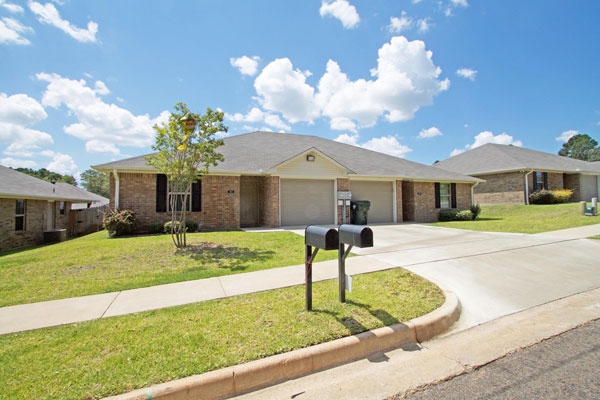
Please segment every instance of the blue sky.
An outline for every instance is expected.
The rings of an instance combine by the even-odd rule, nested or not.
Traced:
[[[460,0],[310,0],[296,1],[266,0],[172,1],[138,0],[90,0],[32,1],[0,0],[0,165],[46,169],[77,176],[92,165],[149,153],[154,139],[153,125],[165,120],[176,102],[184,102],[194,111],[203,113],[207,107],[224,110],[230,136],[262,129],[315,135],[361,146],[427,164],[488,142],[511,144],[556,154],[568,137],[583,132],[600,141],[600,1],[516,0],[490,1]]]

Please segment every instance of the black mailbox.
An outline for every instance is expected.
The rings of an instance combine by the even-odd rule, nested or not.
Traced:
[[[329,250],[337,250],[339,245],[338,236],[338,231],[334,228],[322,227],[324,226],[308,225],[305,230],[305,244],[308,246],[312,246],[320,249]]]
[[[361,248],[368,247],[373,247],[373,233],[370,227],[365,226],[351,225],[347,224],[339,225],[339,242],[342,243]]]

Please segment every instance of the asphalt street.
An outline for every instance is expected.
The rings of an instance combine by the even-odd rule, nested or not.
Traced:
[[[600,320],[596,320],[527,348],[508,355],[489,364],[408,396],[397,395],[390,399],[426,400],[431,399],[566,399],[600,399]]]

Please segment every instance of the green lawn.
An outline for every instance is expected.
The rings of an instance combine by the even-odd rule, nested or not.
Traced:
[[[169,235],[144,236],[121,238],[108,238],[106,230],[57,244],[0,254],[0,306],[4,306],[103,293],[156,285],[267,269],[304,263],[305,246],[303,237],[290,232],[245,232],[237,231],[187,234],[189,249],[182,251],[176,251]],[[317,261],[337,258],[337,251],[320,251]]]
[[[600,224],[600,216],[584,216],[579,213],[580,207],[578,203],[569,203],[565,204],[543,205],[508,205],[482,206],[482,211],[478,220],[472,221],[437,222],[431,225],[463,229],[482,231],[504,232],[533,234],[587,225]]]
[[[305,311],[304,287],[300,286],[193,304],[131,315],[0,336],[0,381],[2,385],[0,399],[85,399],[98,398],[257,359],[408,320],[434,310],[443,303],[443,295],[435,286],[408,272],[399,268],[354,277],[352,293],[347,293],[347,303],[339,303],[336,279],[313,284],[313,312]]]

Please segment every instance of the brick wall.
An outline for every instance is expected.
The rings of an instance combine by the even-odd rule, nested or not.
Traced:
[[[574,202],[582,201],[582,192],[580,174],[564,174],[563,179],[565,189],[566,188],[573,190],[573,194],[570,200]]]
[[[403,185],[403,181],[398,180],[396,182],[395,180],[396,200],[396,221],[398,222],[402,222],[403,220],[403,193],[402,189]]]
[[[475,187],[474,191],[475,203],[483,205],[490,204],[524,204],[526,199],[525,194],[525,186],[524,173],[518,172],[512,172],[508,173],[484,175],[476,176],[487,182],[481,182]],[[533,184],[533,178],[531,178],[530,188]]]
[[[239,176],[216,176],[208,175],[203,177],[202,184],[202,212],[188,212],[185,220],[197,222],[200,229],[239,229],[239,197],[240,189]],[[120,173],[120,199],[119,210],[129,209],[135,212],[138,220],[138,231],[143,232],[148,230],[149,224],[158,223],[163,224],[171,219],[170,212],[156,212],[156,174],[138,173]],[[110,190],[111,188],[110,207],[114,210],[115,192],[115,186],[114,177],[111,172]]]
[[[43,232],[46,228],[46,222],[45,217],[47,209],[47,201],[43,200],[25,200],[25,231],[15,232],[15,212],[16,206],[15,199],[0,198],[0,251],[6,251],[12,249],[39,244],[43,243]]]
[[[280,182],[279,177],[273,176],[268,176],[266,177],[262,177],[259,191],[260,205],[260,225],[267,227],[276,227],[280,226],[279,201],[279,192]]]

